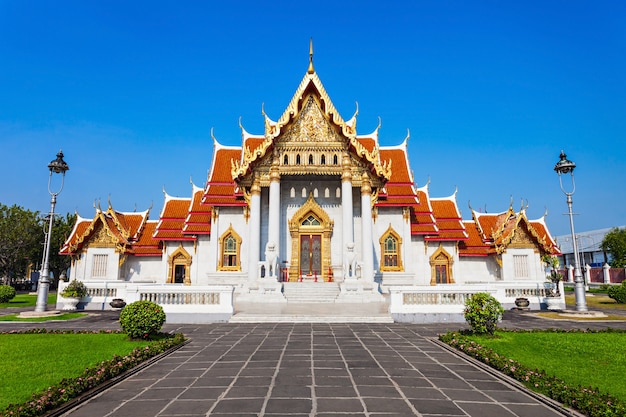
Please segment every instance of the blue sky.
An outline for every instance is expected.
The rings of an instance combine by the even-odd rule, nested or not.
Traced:
[[[498,212],[528,204],[528,216],[533,220],[548,211],[547,221],[554,235],[569,233],[566,202],[553,169],[562,148],[577,165],[574,204],[578,232],[626,224],[626,2],[540,1],[518,2],[486,1],[233,2],[170,1],[0,1],[0,142],[5,170],[0,189],[0,202],[46,212],[49,208],[47,165],[61,147],[70,168],[56,209],[92,217],[96,199],[105,209],[108,198],[120,211],[145,210],[153,203],[152,218],[157,218],[163,203],[163,189],[174,196],[190,196],[190,177],[199,187],[205,183],[213,148],[211,127],[220,143],[237,146],[241,141],[238,119],[250,133],[263,134],[262,104],[272,120],[280,118],[308,67],[309,39],[313,37],[315,68],[339,112],[347,120],[359,105],[357,130],[361,135],[374,131],[381,117],[380,144],[398,145],[410,128],[409,152],[417,186],[430,182],[431,197],[457,196],[463,218],[471,218],[468,202],[475,210]]]

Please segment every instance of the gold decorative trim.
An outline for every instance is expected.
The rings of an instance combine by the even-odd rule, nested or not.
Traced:
[[[453,271],[452,266],[454,262],[453,258],[440,244],[439,247],[433,254],[430,258],[431,272],[431,278],[430,285],[437,285],[436,278],[436,266],[445,266],[448,284],[453,284],[455,283],[452,272]]]
[[[385,272],[389,271],[398,272],[402,272],[404,271],[402,259],[402,239],[400,235],[395,231],[390,223],[388,228],[379,239],[380,249],[380,270]],[[397,262],[397,266],[384,266],[385,248],[385,240],[390,236],[395,240],[397,245],[396,250]]]
[[[180,243],[179,246],[168,258],[168,270],[167,283],[174,283],[175,281],[174,272],[175,274],[175,267],[179,265],[184,265],[185,267],[184,285],[191,285],[190,272],[190,268],[192,261],[192,257],[182,246]]]
[[[241,256],[240,254],[242,239],[238,233],[234,230],[231,223],[228,228],[220,237],[218,242],[219,246],[218,271],[241,271]],[[223,266],[224,250],[224,246],[223,242],[229,235],[232,235],[236,242],[236,253],[237,265],[233,266]]]
[[[299,278],[300,270],[300,234],[318,234],[322,236],[322,246],[321,250],[322,260],[322,270],[319,278],[325,281],[329,281],[329,271],[332,265],[331,258],[331,238],[334,226],[334,223],[326,212],[315,200],[312,194],[309,194],[307,201],[295,212],[289,222],[289,228],[292,242],[291,259],[289,271],[289,281],[295,281]],[[309,215],[312,215],[321,222],[319,226],[303,226],[302,223]]]

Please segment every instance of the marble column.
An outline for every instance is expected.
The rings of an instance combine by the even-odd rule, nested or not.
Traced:
[[[274,270],[278,264],[278,259],[280,252],[280,175],[278,165],[273,165],[270,171],[269,202],[268,229],[268,244],[274,244],[274,253],[271,259],[267,259],[267,254],[265,260],[272,264],[267,266],[269,269],[271,265],[271,271],[266,271],[266,276],[276,279],[280,276],[279,272]]]
[[[351,161],[348,153],[344,153],[342,160],[343,171],[341,179],[342,183],[342,192],[341,196],[342,212],[342,252],[343,254],[342,265],[346,266],[349,262],[346,258],[346,248],[348,244],[354,244],[353,221],[353,210],[352,187],[352,182]]]
[[[373,252],[372,245],[372,219],[371,196],[371,181],[365,172],[362,176],[361,195],[361,213],[362,225],[361,229],[362,235],[362,257],[363,263],[362,274],[362,278],[367,281],[373,281],[374,277]]]
[[[249,281],[255,281],[258,276],[258,267],[260,259],[260,226],[261,204],[261,188],[258,179],[255,179],[250,189],[250,208],[249,231],[248,271],[248,277]]]

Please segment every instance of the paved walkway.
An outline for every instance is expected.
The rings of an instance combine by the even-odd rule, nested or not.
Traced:
[[[196,325],[166,325],[163,330],[181,332],[191,339],[190,343],[65,414],[72,417],[117,416],[275,416],[476,416],[487,417],[526,416],[533,417],[577,415],[540,400],[533,394],[484,367],[470,362],[436,343],[434,338],[439,332],[464,328],[458,324],[415,325],[411,324],[305,323],[224,323]],[[626,328],[625,322],[597,323],[547,320],[515,312],[507,312],[501,327],[516,328]],[[46,324],[47,328],[101,329],[118,329],[117,312],[102,312],[87,319]],[[0,330],[41,327],[41,324],[1,323]]]

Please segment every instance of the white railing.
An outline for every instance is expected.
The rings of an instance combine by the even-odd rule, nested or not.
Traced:
[[[389,286],[390,298],[389,312],[393,314],[409,314],[432,313],[462,314],[465,302],[473,293],[483,292],[491,294],[507,309],[515,307],[515,300],[520,297],[529,299],[531,309],[538,310],[542,307],[549,289],[548,284],[543,282],[496,282],[492,283],[460,285],[453,284],[432,286]],[[561,295],[560,300],[564,309],[565,304],[563,295]],[[561,294],[563,294],[562,282],[560,284]]]
[[[230,285],[196,286],[187,286],[180,284],[145,284],[111,281],[83,281],[88,290],[88,295],[82,299],[78,307],[87,310],[111,310],[110,302],[114,299],[121,299],[127,304],[141,300],[149,300],[162,306],[167,316],[169,321],[188,322],[210,322],[212,317],[219,317],[219,321],[229,318],[234,313],[233,298],[234,287]],[[57,301],[57,308],[62,308],[64,299],[60,294],[69,283],[61,282],[59,286]]]

